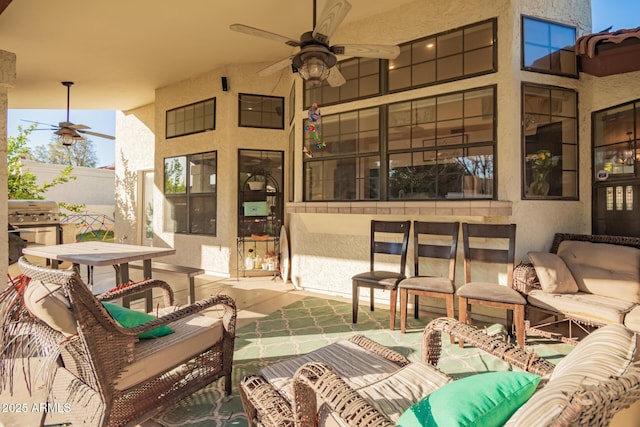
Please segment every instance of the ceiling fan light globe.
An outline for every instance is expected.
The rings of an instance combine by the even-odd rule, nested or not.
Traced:
[[[299,70],[300,75],[307,81],[312,80],[324,80],[328,77],[329,73],[329,68],[325,62],[320,58],[312,56],[305,59]]]

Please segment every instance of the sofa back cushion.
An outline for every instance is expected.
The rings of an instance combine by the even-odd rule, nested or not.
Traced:
[[[31,280],[26,289],[24,295],[24,302],[26,307],[32,315],[36,317],[54,329],[68,336],[77,334],[77,323],[68,298],[64,295],[61,285],[57,285],[43,282],[38,280]]]
[[[571,272],[578,286],[580,291],[624,300],[640,304],[640,249],[619,245],[566,240],[560,243],[558,250],[558,254],[564,261]]]
[[[624,374],[629,367],[638,357],[636,350],[638,343],[638,335],[619,324],[609,324],[595,331],[586,337],[564,358],[560,361],[552,373],[548,382],[542,389],[538,391],[512,416],[506,426],[521,426],[550,425],[566,408],[568,404],[568,396],[572,395],[578,388],[584,385],[594,385],[613,377]]]
[[[579,292],[579,288],[573,277],[571,272],[566,265],[563,259],[556,254],[545,252],[529,252],[528,255],[534,267],[543,291],[543,292],[552,294],[559,293],[563,294],[568,293],[570,294]]]

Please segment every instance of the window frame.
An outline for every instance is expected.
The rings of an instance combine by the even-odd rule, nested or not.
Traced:
[[[238,127],[267,129],[284,130],[285,126],[285,104],[285,98],[281,96],[276,96],[245,93],[238,93]],[[263,108],[265,100],[276,100],[279,105],[276,105],[273,112],[279,116],[279,123],[276,125],[265,125],[264,116],[266,114],[271,114],[271,112]],[[255,125],[243,124],[243,111],[252,111],[260,113],[261,121],[260,119],[261,125]],[[243,109],[243,97],[247,97],[260,98],[261,100],[260,104],[261,108],[254,110],[247,110]]]
[[[204,100],[185,105],[168,110],[165,113],[165,138],[170,139],[214,130],[216,129],[216,105],[217,107],[216,97],[212,97]],[[194,122],[194,127],[192,131],[179,133],[176,132],[172,134],[169,133],[170,119],[169,117],[172,112],[177,116],[181,111],[183,115],[186,115],[188,110],[194,111],[197,106],[202,105],[205,109],[207,103],[213,101],[212,116],[212,126],[206,126],[204,122],[205,115],[203,113],[203,123],[202,127],[196,128]],[[174,125],[177,126],[178,121],[174,121]],[[183,123],[188,119],[184,118]],[[195,121],[195,116],[191,119]]]
[[[577,28],[568,24],[564,24],[549,20],[527,15],[521,15],[521,69],[525,71],[554,75],[578,79],[579,77],[578,60],[575,54],[575,42],[577,39]],[[525,37],[525,21],[527,20],[534,21],[548,25],[550,29],[552,26],[561,27],[573,30],[574,34],[574,44],[572,45],[573,49],[568,50],[560,48],[550,53],[550,55],[562,51],[570,53],[574,60],[574,65],[575,73],[570,73],[556,72],[551,69],[541,68],[529,66],[526,65],[526,51],[527,41]],[[551,49],[553,47],[550,45],[536,45]],[[529,44],[535,44],[529,42]]]
[[[549,200],[553,201],[562,200],[579,200],[579,181],[580,177],[579,160],[579,128],[578,124],[579,118],[579,106],[578,91],[573,89],[557,86],[528,82],[521,82],[521,200]],[[575,196],[551,195],[536,195],[530,194],[531,189],[527,177],[528,173],[534,166],[527,164],[536,160],[531,157],[541,153],[537,149],[537,153],[527,153],[527,127],[528,125],[525,94],[526,88],[530,88],[548,91],[550,102],[548,120],[547,124],[562,123],[562,121],[554,123],[553,118],[574,119],[574,126],[575,142],[571,143],[560,140],[560,151],[562,154],[563,165],[560,169],[556,169],[555,172],[560,172],[560,182],[563,183],[563,174],[568,173],[575,172]],[[551,104],[553,91],[564,91],[569,92],[575,95],[575,116],[557,114],[553,114],[553,108]],[[564,168],[564,150],[565,146],[574,146],[575,158],[571,160],[575,165],[574,169]],[[553,169],[553,153],[552,152],[550,160]],[[564,193],[564,185],[559,189]],[[539,113],[531,113],[537,115],[543,115]]]
[[[163,160],[163,194],[166,200],[162,203],[169,204],[163,206],[163,216],[167,214],[167,208],[174,205],[174,202],[183,198],[186,205],[186,231],[176,231],[167,227],[167,218],[163,217],[163,231],[177,234],[188,235],[217,236],[217,187],[218,155],[217,150],[166,157]],[[191,170],[192,157],[200,156],[206,156],[211,154],[215,160],[215,169],[209,176],[215,176],[214,191],[192,191],[193,177]],[[196,199],[201,199],[204,198],[211,198],[213,202],[213,212],[205,214],[211,216],[215,223],[213,233],[197,232],[193,231],[194,225],[192,221],[191,208]],[[179,192],[168,192],[167,185],[167,162],[173,159],[184,159],[185,164],[184,177],[184,190]]]
[[[360,109],[346,111],[332,115],[323,116],[323,121],[330,117],[358,113],[364,111],[378,109],[378,151],[369,152],[359,151],[351,153],[338,153],[334,155],[306,156],[303,160],[303,201],[308,202],[319,201],[323,202],[344,201],[362,202],[377,201],[426,200],[430,201],[443,200],[496,200],[497,196],[497,111],[496,107],[497,99],[497,85],[488,85],[454,92],[444,93],[428,97],[417,98]],[[469,142],[462,137],[460,144],[449,146],[430,148],[389,149],[389,106],[405,103],[411,103],[461,94],[464,103],[464,94],[491,89],[493,98],[491,108],[493,141]],[[417,154],[439,150],[448,150],[452,148],[462,148],[465,153],[470,149],[475,149],[488,146],[492,147],[492,162],[491,193],[481,197],[468,195],[461,191],[461,197],[453,199],[438,197],[403,199],[390,197],[389,172],[389,159],[391,155],[408,153]],[[353,159],[357,162],[375,156],[379,165],[377,188],[370,187],[370,191],[377,192],[377,197],[345,199],[341,198],[328,198],[314,199],[310,197],[309,188],[308,166],[327,161],[341,161]],[[372,177],[361,176],[356,173],[356,196],[359,189],[358,184],[363,180],[372,179]],[[313,142],[312,136],[306,131],[302,141],[305,146]],[[358,138],[358,130],[354,138]],[[306,126],[306,120],[302,126]]]

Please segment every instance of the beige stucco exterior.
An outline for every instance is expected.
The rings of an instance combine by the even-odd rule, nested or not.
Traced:
[[[293,168],[285,167],[285,181],[294,178],[294,194],[285,194],[286,207],[285,222],[289,232],[291,256],[291,279],[297,287],[320,292],[351,296],[351,276],[368,268],[369,223],[371,219],[397,219],[499,223],[518,224],[516,260],[525,259],[527,251],[548,249],[554,232],[590,233],[591,229],[591,150],[590,115],[592,111],[640,97],[640,72],[598,79],[583,75],[578,79],[521,71],[521,16],[526,15],[575,26],[579,36],[591,32],[591,8],[589,0],[500,0],[494,1],[471,0],[451,2],[412,2],[388,13],[340,27],[335,38],[373,43],[400,43],[497,17],[498,72],[433,86],[330,106],[322,107],[322,114],[326,115],[400,101],[493,85],[497,86],[497,200],[400,202],[302,202],[302,124],[307,115],[302,105],[302,81],[287,70],[270,77],[257,77],[256,71],[268,64],[235,64],[230,57],[229,66],[157,89],[155,104],[118,116],[117,177],[122,180],[135,170],[155,169],[154,216],[155,244],[176,247],[177,253],[172,261],[186,265],[201,266],[210,273],[235,276],[237,247],[237,149],[242,148],[285,150],[285,166],[293,159]],[[521,85],[523,81],[573,89],[579,93],[579,201],[547,201],[521,200]],[[218,154],[217,189],[217,236],[192,236],[163,232],[164,203],[162,175],[164,158],[213,150]],[[295,129],[296,153],[288,152],[290,126],[285,119],[285,130],[238,128],[238,93],[282,96],[288,104],[289,90],[294,83],[296,88]],[[216,130],[165,140],[166,110],[216,97]],[[127,186],[124,192],[134,194],[120,209],[116,234],[136,234],[140,212],[132,205],[136,192]],[[136,134],[137,120],[146,125],[143,138]],[[222,91],[221,76],[228,77],[229,91]],[[460,261],[456,282],[460,286],[462,274]],[[381,292],[380,301],[389,300]]]
[[[16,76],[16,55],[10,52],[0,50],[0,164],[6,165],[7,159],[7,122],[8,100],[10,89],[14,84]],[[8,227],[8,191],[7,170],[5,166],[0,174],[0,257],[5,260],[9,260],[8,249],[8,235],[7,231]],[[0,263],[0,276],[6,277],[8,268],[7,261]]]

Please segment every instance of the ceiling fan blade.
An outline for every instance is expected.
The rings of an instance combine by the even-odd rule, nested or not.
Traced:
[[[299,41],[293,40],[285,36],[241,24],[233,24],[229,26],[231,30],[242,33],[267,39],[274,41],[283,43],[293,47],[297,47],[300,46]]]
[[[291,65],[291,55],[290,57],[284,58],[276,63],[272,64],[265,68],[260,70],[257,74],[262,77],[270,75],[290,65]]]
[[[313,31],[312,36],[315,40],[321,43],[328,44],[329,39],[347,15],[352,5],[346,0],[328,0]]]
[[[90,129],[90,127],[86,125],[80,124],[69,124],[67,127],[77,130],[86,129]]]
[[[90,135],[106,139],[114,140],[117,139],[113,136],[99,133],[91,131],[85,130],[78,130],[79,133],[83,134]]]
[[[338,68],[339,67],[333,66],[329,71],[329,76],[328,74],[327,80],[328,84],[332,87],[338,87],[346,83],[346,81],[344,77]]]
[[[44,123],[42,122],[23,119],[22,119],[20,120],[26,122],[30,123],[34,123],[38,125],[44,125],[49,126],[53,129],[50,130],[54,130],[59,128],[59,126],[47,123]],[[42,129],[34,129],[37,130],[44,130]]]
[[[336,45],[331,47],[330,49],[334,54],[347,56],[371,58],[390,59],[394,59],[400,54],[400,48],[395,45],[360,44],[354,44],[352,45]]]

